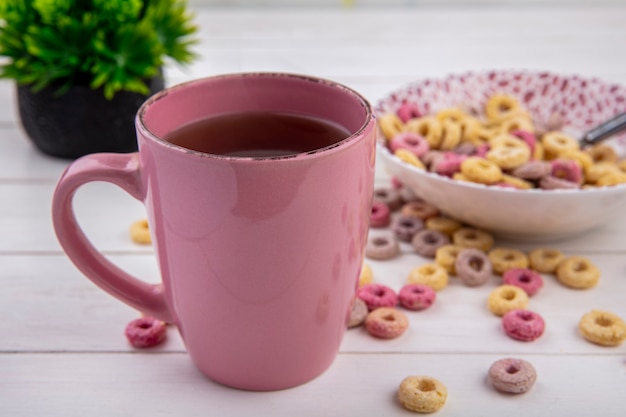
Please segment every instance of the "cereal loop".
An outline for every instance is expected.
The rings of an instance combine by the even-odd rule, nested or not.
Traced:
[[[488,252],[492,247],[494,243],[494,239],[492,235],[479,229],[464,227],[453,233],[453,244],[463,247],[479,249],[484,252]]]
[[[618,160],[618,156],[614,149],[611,146],[599,144],[586,149],[584,152],[591,157],[593,163],[603,163],[603,162],[616,164]]]
[[[364,301],[370,311],[382,307],[394,307],[398,301],[397,294],[390,287],[380,284],[369,284],[362,287],[357,290],[356,296]]]
[[[407,279],[407,283],[412,284],[416,284],[427,285],[436,291],[440,291],[448,285],[448,274],[445,269],[437,264],[430,263],[422,265],[411,270]]]
[[[597,310],[592,310],[584,315],[579,322],[579,330],[585,339],[593,343],[604,346],[619,346],[626,338],[626,323],[620,317],[613,313],[607,311]]]
[[[407,123],[410,119],[417,118],[423,116],[420,110],[415,103],[411,102],[404,102],[398,110],[397,113],[398,116],[403,123]]]
[[[604,176],[611,174],[617,173],[621,173],[620,168],[614,164],[603,162],[593,165],[585,170],[585,179],[587,183],[592,184],[596,184],[599,179]]]
[[[455,231],[461,228],[461,223],[458,221],[448,217],[436,216],[437,217],[432,217],[426,220],[425,226],[427,229],[437,231],[451,237]]]
[[[361,287],[365,285],[370,284],[373,282],[373,272],[371,267],[367,264],[363,263],[362,266],[360,273],[359,278],[358,286]]]
[[[425,138],[428,144],[431,149],[438,149],[441,140],[442,132],[442,125],[436,117],[428,116],[410,120],[406,125],[406,130],[420,135]]]
[[[385,339],[390,339],[398,337],[404,333],[408,327],[409,323],[405,314],[393,308],[387,307],[381,307],[370,312],[365,319],[365,326],[368,333],[375,337]]]
[[[400,252],[399,244],[396,238],[392,236],[373,236],[368,239],[365,252],[366,257],[377,260],[385,260],[390,259],[398,255]]]
[[[549,132],[542,136],[541,143],[543,144],[545,155],[545,159],[548,160],[556,159],[560,154],[562,152],[566,150],[578,150],[580,147],[579,142],[564,133],[556,131],[558,132]]]
[[[386,113],[388,114],[383,115],[378,118],[378,125],[384,137],[389,141],[397,135],[405,130],[405,126],[401,119],[395,114],[391,113]]]
[[[528,362],[522,359],[508,358],[504,358],[493,363],[488,372],[488,376],[491,383],[498,391],[514,394],[521,394],[530,390],[533,386],[537,378],[537,374],[535,368]]]
[[[561,159],[560,157],[551,161],[551,175],[557,178],[563,179],[580,185],[583,181],[583,175],[581,167],[578,162],[574,161],[575,160]]]
[[[529,254],[529,260],[530,268],[541,273],[554,273],[561,262],[564,258],[563,254],[560,251],[553,249],[538,248],[533,250]]]
[[[426,167],[422,161],[414,154],[412,152],[405,149],[399,149],[394,152],[394,155],[404,162],[419,169],[424,169],[425,171]]]
[[[524,143],[524,147],[497,146],[490,149],[487,153],[486,158],[504,170],[512,170],[522,165],[530,159],[530,150]]]
[[[393,153],[401,149],[406,150],[410,152],[414,155],[418,157],[422,156],[429,151],[429,145],[425,138],[418,134],[411,132],[402,132],[393,137],[389,146]]]
[[[415,217],[420,219],[423,221],[429,218],[437,216],[439,212],[437,208],[429,204],[422,201],[412,201],[407,203],[403,206],[401,210],[401,214],[408,217]]]
[[[398,240],[406,242],[410,242],[416,234],[424,228],[424,224],[422,220],[416,217],[412,217],[400,215],[401,216],[396,217],[392,223],[391,229],[394,234]]]
[[[399,303],[405,308],[409,310],[418,311],[424,310],[430,307],[436,301],[436,292],[430,286],[419,284],[406,284],[401,289],[399,293]]]
[[[515,114],[519,113],[521,107],[518,101],[509,95],[497,94],[491,96],[487,101],[485,105],[485,113],[489,121],[498,121]]]
[[[396,210],[400,208],[403,203],[400,193],[397,189],[391,188],[381,187],[374,190],[373,196],[373,200],[381,202],[387,205],[391,211]]]
[[[516,340],[527,342],[533,341],[542,336],[545,330],[545,322],[539,314],[528,310],[517,309],[508,312],[502,316],[502,325],[505,332],[508,336]]]
[[[148,221],[147,219],[143,219],[133,223],[130,227],[130,235],[133,242],[140,244],[150,244],[152,243]]]
[[[125,327],[125,335],[131,345],[137,348],[147,348],[155,346],[163,342],[166,337],[166,323],[151,317],[143,316],[132,321]]]
[[[452,121],[445,121],[442,125],[442,134],[441,141],[438,147],[443,150],[453,150],[461,141],[461,126],[459,123]]]
[[[451,107],[438,111],[435,116],[442,124],[447,122],[460,123],[468,116],[463,110],[457,107]]]
[[[440,247],[450,243],[450,238],[444,234],[434,230],[424,229],[417,232],[412,239],[411,242],[416,252],[423,257],[434,258],[437,250]]]
[[[527,268],[512,268],[503,273],[503,284],[516,286],[522,289],[531,297],[537,293],[543,286],[543,279],[539,273]]]
[[[565,259],[559,265],[557,269],[556,274],[558,281],[571,288],[578,289],[588,289],[594,287],[598,282],[600,278],[600,272],[596,266],[589,260],[585,258],[577,256],[573,256]]]
[[[455,265],[456,259],[458,255],[463,248],[459,246],[451,244],[450,244],[439,247],[435,255],[435,262],[446,270],[450,275],[456,275],[456,270]]]
[[[597,180],[596,184],[598,187],[613,186],[626,183],[626,173],[618,172],[620,173],[612,173],[602,176]]]
[[[359,326],[363,324],[369,312],[367,305],[361,298],[355,297],[352,307],[348,323],[348,328],[351,328]]]
[[[470,157],[461,162],[461,173],[471,181],[483,184],[493,184],[498,182],[501,180],[502,172],[501,168],[493,162],[479,157]]]
[[[398,392],[398,400],[406,409],[420,413],[432,413],[441,409],[445,404],[448,394],[446,386],[435,378],[424,376],[408,376],[401,383]]]
[[[456,274],[466,286],[474,287],[481,285],[487,282],[492,275],[492,266],[490,261],[486,254],[478,249],[474,248],[463,248],[458,254],[455,261],[455,266]]]
[[[525,253],[515,249],[505,248],[495,248],[489,251],[488,256],[492,264],[494,273],[501,275],[509,269],[514,268],[527,268],[529,264],[529,260]]]
[[[391,220],[391,213],[389,207],[385,203],[378,201],[373,201],[371,206],[370,221],[370,228],[380,228],[388,226]]]
[[[502,316],[510,311],[518,309],[525,309],[528,304],[529,300],[528,296],[525,291],[518,287],[511,285],[501,285],[492,291],[488,298],[488,309],[494,314],[498,316]]]

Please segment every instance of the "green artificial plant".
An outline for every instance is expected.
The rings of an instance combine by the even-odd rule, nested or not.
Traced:
[[[195,40],[190,37],[197,31],[185,0],[0,0],[0,77],[14,79],[19,85],[31,85],[35,92],[49,86],[56,86],[61,94],[73,85],[88,85],[94,89],[102,88],[105,96],[110,99],[120,90],[146,94],[150,91],[145,81],[158,75],[167,58],[183,64],[190,63],[195,56],[190,49]]]

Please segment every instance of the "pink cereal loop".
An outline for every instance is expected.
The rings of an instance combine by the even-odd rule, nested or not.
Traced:
[[[402,149],[406,150],[410,152],[419,158],[425,154],[429,151],[429,145],[426,139],[422,136],[416,133],[410,132],[403,132],[394,136],[391,141],[390,146],[392,152],[396,152],[397,150]]]
[[[371,311],[381,307],[394,307],[398,302],[398,297],[392,288],[379,284],[369,284],[361,287],[357,290],[357,297],[363,300],[366,304],[369,310]]]
[[[572,160],[560,159],[556,159],[551,162],[551,173],[554,177],[566,180],[576,184],[581,184],[583,181],[583,177],[582,170],[579,164]]]
[[[545,323],[542,317],[537,313],[523,309],[515,309],[504,314],[502,318],[502,325],[505,332],[508,336],[516,340],[527,342],[533,341],[543,335],[545,328]]]
[[[378,201],[373,201],[371,207],[370,223],[370,227],[375,228],[379,228],[388,226],[391,220],[389,207],[385,203]]]
[[[510,133],[511,135],[521,139],[529,146],[530,149],[531,159],[534,154],[537,140],[535,135],[531,132],[524,130],[515,130]]]
[[[460,168],[461,164],[466,158],[466,156],[457,154],[453,152],[445,152],[443,158],[436,160],[431,167],[431,171],[433,171],[441,175],[452,177],[455,173],[460,172]]]
[[[125,335],[132,346],[138,348],[147,348],[155,346],[164,341],[166,337],[166,324],[163,322],[152,317],[141,317],[129,322],[125,329]]]
[[[400,118],[403,123],[407,123],[410,119],[417,118],[421,117],[423,115],[415,103],[411,102],[404,102],[400,107],[397,112],[397,116]]]
[[[436,293],[434,289],[427,285],[419,284],[406,284],[401,289],[399,293],[399,303],[405,308],[409,310],[418,311],[424,310],[430,307],[436,301]]]
[[[387,339],[395,338],[401,335],[405,332],[409,325],[407,317],[401,312],[394,308],[386,307],[381,307],[369,313],[365,321],[366,330],[373,336],[378,338]]]
[[[533,270],[528,268],[513,268],[504,272],[503,277],[503,284],[513,285],[523,289],[529,296],[535,295],[543,286],[543,280],[540,274]]]

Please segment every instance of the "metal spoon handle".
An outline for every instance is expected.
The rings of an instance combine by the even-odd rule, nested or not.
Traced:
[[[580,140],[582,146],[595,144],[605,139],[626,129],[626,111],[625,113],[621,113],[609,120],[595,127],[584,134]]]

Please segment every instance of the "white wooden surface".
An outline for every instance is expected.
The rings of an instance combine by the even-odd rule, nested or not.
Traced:
[[[409,314],[411,325],[406,335],[387,342],[371,338],[361,329],[349,330],[334,365],[318,379],[301,387],[274,393],[242,392],[217,385],[195,371],[174,328],[170,329],[168,342],[151,351],[135,351],[127,345],[122,329],[138,314],[95,287],[74,268],[61,251],[52,232],[49,210],[54,184],[68,162],[43,156],[29,144],[16,119],[12,84],[1,81],[0,92],[0,416],[243,416],[373,416],[410,415],[395,400],[396,385],[408,374],[424,374],[436,377],[448,385],[449,400],[438,416],[622,416],[626,414],[626,347],[604,348],[587,343],[577,334],[577,321],[588,310],[601,307],[626,317],[626,217],[614,219],[609,225],[578,238],[550,245],[570,254],[586,255],[603,271],[599,287],[589,291],[568,290],[546,275],[545,289],[531,300],[531,308],[545,316],[548,332],[535,343],[516,342],[503,335],[498,319],[486,310],[486,298],[498,279],[481,288],[468,288],[453,279],[431,310]],[[262,70],[300,72],[333,79],[357,89],[374,103],[389,91],[417,78],[473,69],[498,68],[543,69],[598,77],[626,84],[626,6],[552,8],[538,7],[506,8],[348,9],[267,10],[263,9],[197,9],[201,29],[200,60],[189,69],[168,69],[168,84],[217,73]],[[108,184],[90,184],[77,197],[78,215],[97,247],[130,272],[156,283],[159,279],[152,249],[131,243],[126,228],[145,214],[142,205]],[[532,391],[522,396],[499,395],[486,382],[486,371],[494,360],[507,356],[524,357],[536,366],[540,378]],[[371,263],[377,281],[399,289],[411,268],[427,262],[406,248],[398,260]],[[377,184],[389,184],[385,173],[379,169]],[[525,244],[497,242],[501,245],[530,249]]]

